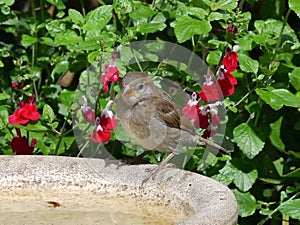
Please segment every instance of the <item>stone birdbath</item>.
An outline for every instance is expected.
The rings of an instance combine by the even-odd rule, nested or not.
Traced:
[[[167,168],[158,173],[154,178],[141,185],[148,173],[146,170],[155,165],[136,165],[119,167],[113,164],[108,164],[102,159],[64,157],[50,156],[0,156],[0,224],[18,225],[25,224],[47,224],[72,225],[76,224],[111,225],[115,224],[126,225],[167,225],[171,224],[188,225],[218,225],[237,224],[238,210],[236,199],[230,190],[225,186],[211,179],[201,175],[179,169]]]

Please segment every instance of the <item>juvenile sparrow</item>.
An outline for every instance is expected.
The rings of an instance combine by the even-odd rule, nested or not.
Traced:
[[[168,163],[168,162],[175,154],[179,154],[183,147],[194,147],[198,145],[203,146],[208,146],[208,150],[216,155],[229,154],[224,148],[208,140],[201,137],[196,133],[193,125],[186,116],[185,117],[181,110],[167,93],[161,89],[155,86],[150,76],[142,72],[129,72],[124,77],[122,81],[122,90],[121,95],[117,102],[117,115],[125,131],[132,140],[147,150],[156,150],[160,152],[170,152],[166,159],[162,161],[159,167],[150,174],[152,174]]]

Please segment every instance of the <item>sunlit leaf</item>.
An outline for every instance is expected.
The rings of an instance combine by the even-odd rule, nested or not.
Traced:
[[[283,142],[280,137],[281,126],[283,118],[284,117],[280,117],[278,120],[273,123],[270,123],[271,131],[270,135],[269,137],[272,144],[280,150],[283,151],[285,150],[285,146]]]
[[[83,27],[84,30],[91,31],[95,29],[100,30],[101,30],[105,27],[112,17],[112,6],[110,5],[107,5],[99,7],[89,12],[86,17],[86,23]]]
[[[300,1],[298,0],[289,0],[289,2],[288,0],[289,6],[298,16],[300,19]]]
[[[256,90],[255,88],[256,93],[260,96],[263,101],[264,101],[269,105],[275,110],[279,110],[280,109],[284,106],[288,106],[298,108],[300,107],[300,98],[298,97],[297,97],[286,89],[276,89],[270,90],[272,91],[257,88]]]
[[[79,11],[73,9],[69,9],[68,12],[69,15],[73,23],[78,24],[79,24],[79,25],[84,23],[84,19],[80,12],[77,12]]]
[[[253,185],[258,177],[258,173],[257,170],[254,170],[248,173],[245,173],[241,171],[238,172],[236,177],[234,179],[234,183],[241,191],[245,192],[251,189]]]
[[[290,76],[290,81],[294,88],[299,91],[300,89],[300,67],[295,68],[291,73]]]
[[[292,199],[294,200],[289,200],[281,204],[279,208],[279,211],[284,214],[289,215],[291,218],[300,220],[300,199]]]
[[[263,148],[265,143],[252,129],[247,123],[242,123],[234,129],[233,134],[234,138],[234,142],[238,145],[242,152],[250,159],[254,158]]]
[[[0,4],[4,4],[8,6],[10,6],[14,4],[15,0],[0,0]]]
[[[44,119],[51,123],[52,123],[55,118],[56,117],[54,112],[52,108],[47,104],[45,104],[43,108],[43,115]]]
[[[257,74],[259,65],[258,61],[254,60],[248,56],[243,54],[239,54],[238,58],[239,62],[239,67],[240,65],[241,70],[247,72]]]
[[[22,44],[25,48],[26,47],[33,45],[35,42],[36,44],[37,38],[24,34],[22,36]]]
[[[249,192],[245,193],[242,193],[235,189],[236,190],[232,190],[237,200],[239,207],[239,211],[238,209],[239,216],[244,217],[250,216],[254,214],[256,210],[256,200],[253,195],[252,196]]]
[[[212,28],[209,22],[205,20],[202,20],[194,19],[188,16],[184,15],[177,20],[175,27],[175,34],[179,43],[182,43],[193,37],[193,36],[197,34],[202,35],[206,35],[210,32]]]
[[[61,10],[66,8],[62,0],[48,0],[46,1],[53,5],[57,7],[57,9]]]

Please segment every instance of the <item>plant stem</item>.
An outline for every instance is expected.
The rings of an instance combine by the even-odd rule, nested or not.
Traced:
[[[35,7],[35,3],[34,0],[30,0],[31,9],[32,15],[34,18],[35,24],[33,32],[33,37],[37,38],[36,26],[37,22],[36,15]],[[31,69],[33,73],[34,71],[35,63],[36,59],[37,47],[38,42],[36,42],[32,47],[32,52],[31,65]],[[39,98],[36,83],[34,79],[33,78],[33,83],[34,93],[37,103],[39,100]]]
[[[270,61],[271,61],[270,65],[274,64],[272,63],[275,59],[277,52],[280,46],[283,34],[283,32],[288,20],[288,18],[291,12],[291,9],[289,8],[284,19],[283,24],[281,28],[280,35],[279,33],[279,38],[278,38],[276,46],[273,51],[272,58]]]
[[[80,0],[81,7],[82,9],[82,13],[85,18],[86,14],[85,8],[83,2],[83,0]]]
[[[240,0],[238,7],[239,11],[243,11],[242,10],[245,0]]]
[[[54,152],[54,155],[57,155],[60,145],[62,141],[63,135],[64,137],[63,132],[64,130],[66,125],[67,119],[66,119],[63,124],[63,125],[61,129],[62,131],[60,137],[59,135],[59,139]]]
[[[272,211],[269,215],[258,223],[258,225],[262,225],[266,222],[271,218],[272,218],[273,215],[279,211],[281,204],[280,204],[277,208]],[[283,204],[292,200],[300,195],[300,192],[297,193],[291,197],[291,198],[286,201],[282,203]]]
[[[90,141],[86,141],[86,142],[80,150],[76,157],[79,157],[82,153],[89,142]]]
[[[29,131],[27,129],[27,135],[26,136],[28,143],[29,147],[30,146],[30,142],[29,137],[30,139]]]
[[[237,106],[242,102],[252,93],[254,89],[253,89],[249,91],[239,100],[239,101],[232,106],[232,107],[236,107]]]
[[[43,23],[45,18],[44,11],[44,0],[40,0],[40,4],[41,14],[41,20]]]
[[[96,0],[102,5],[106,5],[106,3],[102,0]]]

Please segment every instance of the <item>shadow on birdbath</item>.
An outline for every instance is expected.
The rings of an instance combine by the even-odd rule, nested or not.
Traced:
[[[101,159],[41,156],[0,156],[0,224],[65,224],[96,224],[107,225],[114,224],[129,225],[136,224],[167,225],[171,224],[190,225],[196,225],[237,224],[238,211],[236,199],[229,189],[216,181],[201,175],[178,169],[165,169],[141,186],[142,182],[149,172],[144,171],[155,165],[137,165],[117,167],[113,164],[106,165],[105,161]]]

